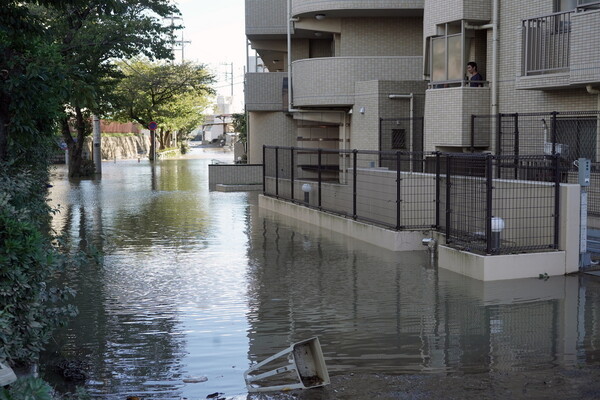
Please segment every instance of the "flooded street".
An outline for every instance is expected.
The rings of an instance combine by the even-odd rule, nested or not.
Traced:
[[[219,150],[195,149],[189,159],[159,161],[154,168],[146,159],[103,163],[101,180],[68,181],[64,165],[54,171],[50,199],[62,211],[54,217],[53,229],[66,235],[74,244],[100,252],[100,266],[91,264],[68,274],[69,284],[77,290],[78,317],[55,337],[60,356],[84,359],[89,365],[86,389],[96,398],[117,400],[136,395],[144,399],[203,399],[216,391],[229,398],[247,398],[243,374],[248,367],[299,341],[318,335],[331,377],[352,374],[471,374],[539,371],[560,368],[596,367],[600,365],[600,278],[587,275],[484,283],[433,267],[426,252],[394,253],[293,220],[259,210],[256,193],[225,193],[208,191],[208,165],[212,159],[232,160],[232,155]]]

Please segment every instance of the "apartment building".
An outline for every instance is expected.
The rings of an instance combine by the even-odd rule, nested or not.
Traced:
[[[246,0],[246,33],[251,47],[259,54],[267,73],[247,73],[245,97],[249,120],[249,162],[262,163],[262,144],[314,148],[384,150],[515,153],[569,152],[570,161],[584,155],[596,162],[600,142],[598,113],[600,102],[600,2],[588,0],[544,0],[527,2],[509,0]],[[476,62],[485,81],[482,85],[472,85],[465,79],[465,66],[468,61]]]
[[[269,72],[246,75],[246,105],[249,116],[250,135],[249,162],[262,162],[262,144],[331,149],[346,149],[355,148],[380,150],[378,135],[380,118],[406,118],[405,126],[398,130],[397,149],[412,150],[408,119],[412,116],[423,116],[426,85],[423,79],[423,0],[382,1],[376,0],[348,1],[246,0],[246,32],[252,48],[257,51]],[[336,160],[329,160],[328,165],[335,167]]]

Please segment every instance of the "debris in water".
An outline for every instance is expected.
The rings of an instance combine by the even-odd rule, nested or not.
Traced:
[[[192,377],[184,378],[183,381],[185,383],[200,383],[208,381],[208,378],[204,376],[200,376],[202,377]]]

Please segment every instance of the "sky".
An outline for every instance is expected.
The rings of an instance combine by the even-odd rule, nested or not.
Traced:
[[[183,32],[183,40],[192,42],[184,45],[183,55],[185,60],[205,64],[215,74],[217,81],[215,87],[219,95],[231,96],[231,63],[233,63],[233,89],[236,107],[240,108],[233,111],[242,111],[243,97],[243,82],[244,68],[246,64],[246,50],[244,0],[174,0],[181,12],[182,20],[174,21],[184,26],[183,31],[178,33],[180,41]],[[181,60],[181,51],[176,51],[175,56],[177,60]]]

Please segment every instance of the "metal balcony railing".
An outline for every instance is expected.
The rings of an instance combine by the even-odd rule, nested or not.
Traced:
[[[534,75],[552,73],[565,72],[569,70],[569,60],[571,33],[571,15],[573,11],[563,12],[523,20],[523,75]]]

